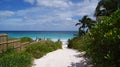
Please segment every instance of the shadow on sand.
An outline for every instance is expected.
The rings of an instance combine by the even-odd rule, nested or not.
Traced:
[[[93,65],[91,63],[90,59],[87,58],[83,56],[80,56],[80,53],[79,55],[75,55],[75,57],[80,58],[81,58],[83,59],[76,63],[72,62],[71,61],[71,65],[67,67],[93,67]]]

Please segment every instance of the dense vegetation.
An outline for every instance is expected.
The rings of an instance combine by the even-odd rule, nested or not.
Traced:
[[[94,27],[91,29],[90,34],[90,42],[87,46],[88,48],[87,52],[93,59],[93,61],[97,67],[120,67],[120,56],[119,58],[120,54],[119,55],[120,51],[120,27],[119,29],[120,25],[120,10],[117,11],[110,16],[108,17],[106,17]]]
[[[92,27],[90,31],[83,36],[81,37],[77,37],[70,40],[69,41],[69,45],[68,47],[77,49],[81,51],[82,49],[82,51],[86,51],[88,56],[92,58],[92,61],[95,66],[96,67],[120,67],[120,56],[119,58],[120,54],[119,55],[120,51],[120,27],[119,29],[120,25],[120,10],[117,10],[117,11],[113,13],[113,14],[109,16],[104,18],[93,27]]]
[[[69,48],[73,48],[78,50],[81,51],[85,51],[87,52],[87,56],[93,59],[92,60],[92,61],[95,67],[120,67],[120,56],[119,58],[120,54],[119,55],[120,51],[120,27],[119,29],[120,25],[120,9],[119,11],[120,5],[120,0],[100,0],[98,3],[98,4],[96,8],[94,16],[96,17],[96,22],[98,22],[94,25],[89,26],[87,25],[92,23],[92,21],[88,22],[88,18],[85,14],[81,20],[79,24],[81,24],[79,30],[78,36],[75,37],[69,40],[68,41],[68,46]],[[88,31],[84,30],[85,26],[88,28]]]
[[[33,59],[31,55],[29,53],[25,52],[21,51],[23,52],[17,52],[13,50],[15,49],[10,48],[0,56],[0,67],[30,67],[32,64]]]
[[[32,65],[33,59],[35,58],[39,58],[46,54],[46,53],[50,52],[54,50],[60,49],[61,47],[61,42],[60,41],[56,42],[54,42],[50,40],[45,40],[47,41],[43,41],[35,43],[34,43],[30,45],[25,49],[22,51],[16,51],[12,48],[8,48],[7,51],[6,51],[0,55],[0,67],[31,67]],[[24,41],[24,38],[22,38],[23,40],[22,42],[27,42],[26,41],[28,42],[29,41],[34,41],[30,39],[32,38],[26,37],[25,36],[25,41]]]

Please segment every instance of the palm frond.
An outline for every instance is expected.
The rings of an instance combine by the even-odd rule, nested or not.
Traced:
[[[80,22],[82,22],[82,20],[77,20]]]
[[[75,26],[82,24],[80,23],[76,23]]]

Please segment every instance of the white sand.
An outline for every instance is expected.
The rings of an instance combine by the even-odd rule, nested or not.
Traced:
[[[77,57],[81,55],[81,53],[76,51],[76,50],[66,48],[66,45],[63,45],[63,49],[61,49],[51,52],[39,59],[35,59],[32,67],[86,67],[86,60],[82,57]]]

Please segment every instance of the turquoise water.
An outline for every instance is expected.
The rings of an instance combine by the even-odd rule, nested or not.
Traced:
[[[75,31],[0,31],[0,34],[5,33],[7,33],[9,37],[21,38],[22,37],[29,37],[35,40],[36,38],[37,37],[43,39],[47,39],[48,38],[55,41],[56,40],[60,39],[63,40],[67,40],[74,37],[74,34],[78,33]]]

